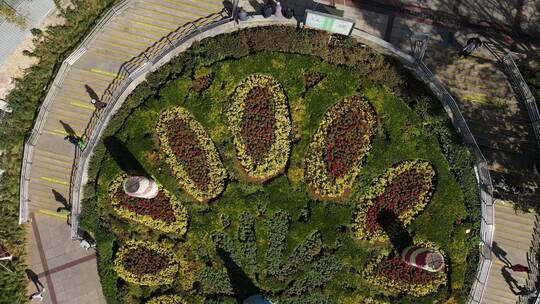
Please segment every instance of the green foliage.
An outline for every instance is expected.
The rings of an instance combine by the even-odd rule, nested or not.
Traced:
[[[239,254],[243,262],[243,265],[247,268],[250,273],[254,273],[257,262],[257,248],[255,230],[255,220],[252,214],[248,212],[244,212],[240,217],[237,237],[239,242]]]
[[[267,264],[267,271],[269,275],[277,275],[279,271],[279,268],[283,254],[286,243],[285,243],[288,232],[291,219],[290,215],[286,212],[282,210],[279,210],[273,214],[269,221],[268,227],[269,233],[268,241]]]
[[[309,270],[302,275],[299,279],[295,281],[289,289],[288,293],[298,296],[322,286],[326,283],[330,282],[340,271],[342,271],[343,266],[340,260],[336,256],[332,255],[331,256],[325,257],[316,262]]]
[[[26,27],[27,23],[27,19],[13,7],[9,5],[3,1],[1,1],[0,4],[0,16],[1,16],[8,22],[13,24],[22,29]]]
[[[292,253],[287,260],[278,273],[278,277],[282,280],[284,280],[297,272],[312,261],[313,261],[316,256],[320,254],[322,249],[323,245],[322,239],[320,231],[314,231],[308,235]]]
[[[196,280],[201,284],[202,292],[208,295],[216,295],[221,294],[228,295],[232,295],[233,293],[232,287],[230,283],[229,278],[226,272],[210,267],[206,267],[196,274]]]

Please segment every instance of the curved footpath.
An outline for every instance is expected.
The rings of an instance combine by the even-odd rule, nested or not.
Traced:
[[[96,110],[90,102],[92,96],[102,97],[111,83],[122,76],[118,76],[121,66],[148,49],[163,37],[185,24],[206,22],[209,16],[220,19],[223,6],[220,0],[139,0],[135,1],[121,1],[97,26],[78,50],[68,58],[60,70],[50,91],[34,127],[34,131],[24,152],[27,163],[23,164],[21,187],[21,222],[31,221],[29,232],[28,266],[46,290],[44,303],[65,303],[90,304],[105,303],[96,269],[95,256],[92,250],[86,251],[76,242],[71,241],[70,230],[66,224],[67,216],[58,210],[70,208],[70,192],[72,171],[77,148],[63,138],[69,134],[79,136],[83,135]],[[29,293],[36,291],[34,284],[29,284]],[[140,66],[145,62],[134,62],[133,66]]]
[[[74,223],[79,212],[78,203],[89,154],[110,116],[136,84],[144,79],[145,73],[160,66],[173,55],[183,50],[196,39],[237,29],[234,23],[230,22],[206,34],[192,36],[169,48],[165,58],[159,57],[156,62],[144,63],[161,50],[151,47],[164,42],[162,38],[188,22],[204,23],[222,18],[217,14],[224,8],[219,0],[134,0],[121,2],[104,18],[78,51],[70,56],[57,76],[38,117],[34,131],[25,149],[25,160],[21,182],[21,222],[31,221],[29,254],[30,258],[30,267],[47,290],[45,303],[104,303],[95,264],[95,255],[82,249],[77,242],[70,242],[70,230],[66,225],[67,217],[56,211],[64,207],[70,208],[70,201],[74,202]],[[409,50],[408,46],[400,43],[404,35],[410,36],[410,29],[404,32],[403,25],[395,26],[393,20],[379,12],[366,12],[356,7],[337,6],[344,11],[346,16],[354,19],[362,30],[355,30],[355,34],[368,44],[377,46],[411,64],[413,59],[398,49]],[[491,189],[483,189],[483,215],[488,215],[488,220],[483,224],[487,249],[491,244],[493,233],[493,206],[491,202]],[[84,135],[90,123],[90,145],[80,158],[75,146],[64,140],[66,134]],[[423,71],[422,65],[415,70],[440,97],[453,99],[427,69]],[[501,272],[489,272],[492,259],[481,268],[485,277],[480,278],[475,288],[473,303],[481,300],[488,273],[492,277],[501,277]],[[92,95],[100,97],[109,96],[106,100],[116,104],[105,110],[105,118],[96,119],[95,110],[89,102]],[[505,226],[511,235],[519,234],[521,228],[530,224]],[[483,166],[478,166],[480,181],[488,173]],[[490,299],[500,299],[507,296],[509,289],[501,288],[502,295]],[[449,110],[454,120],[457,108],[458,118],[462,119],[458,107]],[[271,19],[260,23],[287,22],[283,19]],[[116,94],[118,82],[127,84],[119,90],[121,94]],[[74,158],[78,167],[73,181]],[[522,234],[523,242],[530,240],[530,235]],[[295,11],[303,11],[306,7],[298,4]],[[470,133],[465,123],[458,120],[458,126],[465,126],[466,131]],[[396,44],[397,48],[381,39],[383,37]],[[245,26],[253,26],[259,24],[256,19]],[[486,295],[483,303],[493,303]],[[435,31],[433,24],[427,31]],[[31,293],[36,288],[31,284]],[[401,37],[393,42],[393,37]],[[507,227],[519,227],[513,230]],[[165,43],[172,43],[168,38]],[[372,20],[387,20],[382,22]],[[134,57],[141,59],[133,61]]]

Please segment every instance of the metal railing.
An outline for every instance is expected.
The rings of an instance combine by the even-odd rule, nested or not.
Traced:
[[[455,100],[440,81],[434,76],[424,62],[419,62],[418,69],[420,74],[429,85],[431,89],[441,101],[455,128],[460,134],[473,153],[475,162],[475,171],[479,187],[481,203],[481,222],[480,235],[481,239],[480,248],[480,258],[476,278],[468,298],[468,303],[480,303],[482,299],[486,287],[487,281],[493,262],[491,251],[491,245],[493,241],[494,225],[493,187],[488,164],[468,126]]]
[[[92,116],[84,132],[83,137],[86,142],[86,147],[82,152],[76,154],[72,174],[70,202],[72,202],[71,221],[71,237],[73,240],[78,239],[79,216],[81,211],[80,203],[82,198],[83,176],[94,149],[98,143],[111,117],[123,101],[122,96],[127,93],[130,86],[136,79],[145,74],[155,67],[156,63],[187,40],[195,36],[218,26],[232,21],[231,16],[224,16],[224,11],[222,11],[185,24],[161,39],[137,56],[122,65],[117,76],[110,84],[105,91],[100,100],[108,104],[104,111],[100,112],[95,112]]]

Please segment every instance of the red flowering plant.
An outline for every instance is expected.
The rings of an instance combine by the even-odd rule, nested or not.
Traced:
[[[404,262],[396,251],[385,251],[368,264],[364,270],[364,278],[372,285],[380,289],[390,293],[405,293],[410,295],[419,297],[436,292],[438,288],[446,283],[446,275],[445,271],[437,272],[430,272],[420,268],[412,266]],[[424,241],[414,242],[423,247],[432,248],[442,254],[444,253],[433,243]]]
[[[389,169],[373,183],[373,184],[359,200],[355,211],[353,215],[352,222],[354,236],[359,239],[371,242],[385,242],[389,240],[388,236],[381,226],[381,221],[386,220],[380,215],[389,214],[395,214],[400,222],[404,225],[408,225],[425,207],[432,196],[433,180],[435,176],[435,172],[432,166],[428,162],[419,160],[410,160],[401,163]]]
[[[280,84],[272,76],[256,74],[248,77],[235,89],[228,112],[229,128],[233,136],[237,157],[248,177],[260,181],[267,180],[283,171],[287,162],[290,151],[290,134],[292,129],[286,97]]]
[[[178,270],[178,262],[170,246],[168,245],[145,241],[130,240],[118,251],[114,264],[114,269],[122,279],[128,282],[141,285],[152,286],[170,284],[174,281],[174,277]]]
[[[114,211],[119,217],[136,222],[162,232],[182,235],[186,233],[188,222],[188,213],[184,206],[179,202],[175,196],[158,184],[160,191],[155,198],[149,199],[131,197],[124,192],[122,188],[122,182],[127,176],[123,174],[116,177],[111,184],[109,191],[109,196]]]
[[[320,198],[332,200],[342,197],[351,187],[361,168],[361,161],[369,151],[376,121],[374,112],[366,100],[360,96],[349,96],[332,106],[325,114],[309,146],[305,161],[306,181],[312,192]]]
[[[156,130],[159,140],[160,146],[165,155],[165,160],[172,169],[178,180],[181,187],[192,197],[200,202],[206,202],[217,196],[223,191],[226,177],[226,172],[222,164],[215,146],[206,132],[197,120],[186,109],[179,107],[175,107],[162,112],[158,121]]]

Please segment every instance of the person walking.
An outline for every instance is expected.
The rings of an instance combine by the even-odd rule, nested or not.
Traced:
[[[519,264],[515,264],[510,267],[511,270],[515,272],[523,272],[530,273],[530,269],[526,266]]]
[[[97,100],[94,98],[92,98],[90,102],[94,105],[95,108],[99,110],[105,108],[107,105],[108,104]]]
[[[40,302],[43,301],[44,297],[45,289],[44,287],[41,291],[38,291],[34,293],[30,296],[30,300],[39,300]]]
[[[77,146],[82,150],[84,150],[85,146],[86,146],[82,138],[70,134],[65,137],[64,136],[64,140],[68,140],[71,143]]]
[[[466,58],[474,52],[477,48],[481,47],[482,43],[482,42],[479,38],[475,37],[468,39],[467,42],[467,43],[463,50],[459,53],[458,57],[461,57]]]

